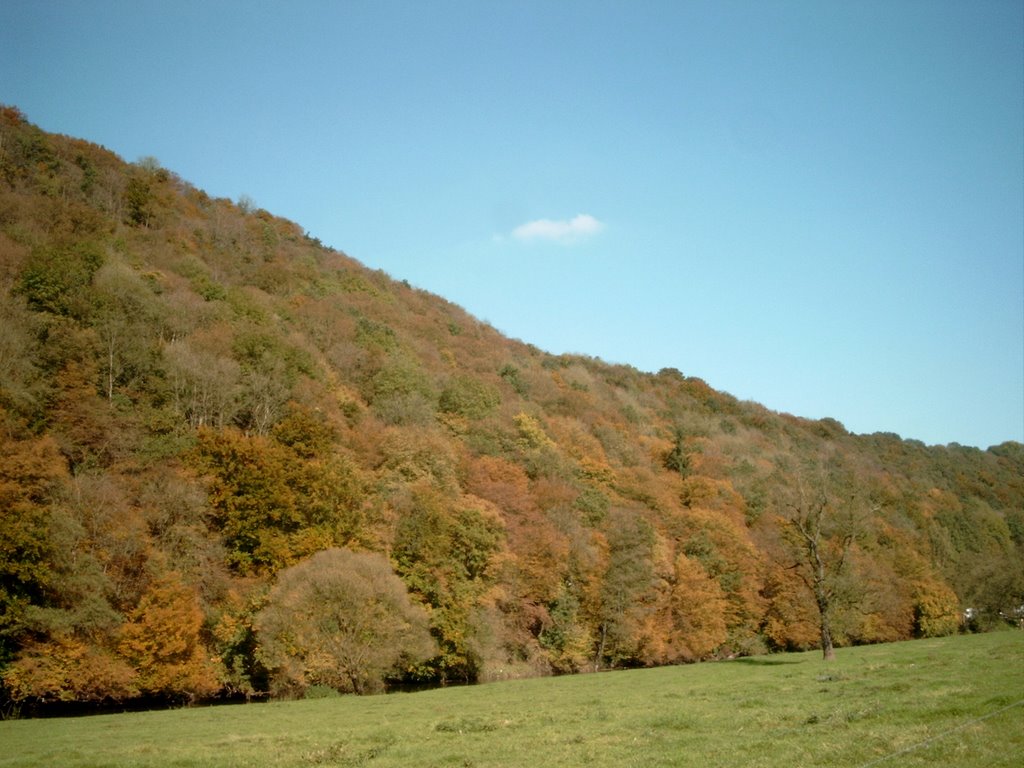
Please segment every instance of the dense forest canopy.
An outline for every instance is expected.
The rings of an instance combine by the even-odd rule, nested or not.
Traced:
[[[298,694],[317,684],[358,691],[398,684],[438,684],[677,662],[820,645],[825,615],[835,644],[870,643],[959,631],[967,608],[973,630],[1016,621],[1024,598],[1024,446],[1011,442],[989,448],[931,447],[890,434],[851,435],[836,420],[807,420],[742,402],[672,368],[653,375],[583,356],[557,356],[508,338],[446,301],[360,264],[247,201],[213,199],[149,158],[130,165],[94,143],[42,132],[11,106],[0,112],[0,690],[3,702],[121,701],[143,696],[182,701],[229,695]]]

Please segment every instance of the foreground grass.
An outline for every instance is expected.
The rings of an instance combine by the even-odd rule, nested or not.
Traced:
[[[352,697],[63,719],[0,722],[0,766],[238,766],[529,766],[814,766],[1019,766],[1024,749],[1024,632],[1005,632],[839,650],[836,662],[824,664],[817,653],[779,655],[691,666],[530,680],[375,697]]]

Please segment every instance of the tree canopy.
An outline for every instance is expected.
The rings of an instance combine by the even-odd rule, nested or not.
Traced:
[[[260,657],[270,670],[277,690],[303,690],[312,685],[325,685],[340,691],[361,693],[381,689],[389,676],[400,677],[403,670],[434,656],[435,646],[428,630],[426,610],[412,601],[404,584],[393,572],[386,558],[379,554],[334,548],[321,551],[304,561],[280,572],[255,625],[261,646]]]

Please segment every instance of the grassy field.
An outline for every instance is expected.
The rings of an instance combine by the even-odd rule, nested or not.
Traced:
[[[1024,763],[1024,632],[1004,632],[839,650],[836,662],[825,664],[818,653],[778,655],[680,667],[540,679],[373,697],[350,697],[61,719],[0,722],[0,766],[403,766],[526,766],[533,768],[548,766],[865,766],[1018,766]]]

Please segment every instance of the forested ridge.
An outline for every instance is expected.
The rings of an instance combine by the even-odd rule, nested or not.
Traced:
[[[556,356],[504,336],[447,301],[364,266],[250,202],[212,198],[149,158],[131,164],[87,141],[44,133],[11,106],[0,113],[0,697],[4,709],[55,701],[198,700],[225,696],[298,695],[320,686],[353,691],[673,663],[819,645],[824,612],[836,644],[870,643],[999,626],[1018,619],[1024,599],[1024,446],[1011,441],[988,449],[926,445],[891,434],[851,435],[834,419],[808,420],[735,399],[671,367],[654,375],[576,354]]]

